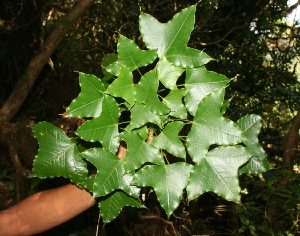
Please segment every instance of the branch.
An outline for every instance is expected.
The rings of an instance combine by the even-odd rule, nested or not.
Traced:
[[[50,35],[49,35],[41,49],[34,57],[30,62],[22,76],[17,82],[14,89],[0,110],[0,122],[3,122],[11,120],[19,110],[28,95],[40,73],[46,63],[53,52],[67,33],[69,32],[72,26],[87,10],[94,2],[94,0],[80,0],[73,8],[70,13],[60,20],[58,25]]]
[[[293,170],[293,166],[295,159],[295,158],[299,152],[297,149],[299,144],[300,139],[298,134],[300,127],[300,109],[297,114],[294,118],[290,129],[285,138],[285,139],[283,147],[283,167],[291,171]]]

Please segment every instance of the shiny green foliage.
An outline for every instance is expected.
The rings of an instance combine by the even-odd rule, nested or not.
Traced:
[[[252,115],[244,117],[235,123],[224,116],[226,109],[229,105],[229,101],[224,101],[225,88],[231,80],[224,76],[207,70],[205,66],[211,59],[206,53],[186,46],[194,27],[196,4],[177,13],[168,23],[161,23],[151,16],[142,12],[140,16],[140,30],[147,50],[142,50],[130,39],[120,35],[117,50],[118,54],[106,57],[103,61],[104,79],[99,79],[92,75],[79,73],[81,92],[66,110],[68,115],[77,118],[84,118],[88,120],[76,130],[77,139],[68,138],[60,129],[46,123],[39,124],[34,127],[35,137],[39,140],[40,148],[34,164],[35,174],[39,177],[65,176],[75,183],[88,189],[95,198],[99,197],[100,212],[104,222],[112,221],[125,206],[144,207],[140,201],[140,190],[144,187],[152,187],[163,209],[169,217],[179,205],[186,189],[188,201],[206,192],[211,191],[230,201],[240,202],[240,190],[238,178],[241,173],[259,173],[268,169],[265,156],[259,145],[257,137],[260,130],[260,117]],[[127,144],[127,151],[124,159],[115,156],[122,139]],[[88,177],[87,161],[97,169],[96,175]],[[90,142],[87,146],[82,145],[81,141]],[[80,145],[81,153],[76,147]]]
[[[81,185],[87,177],[88,171],[87,166],[84,160],[82,155],[79,151],[76,144],[75,140],[68,138],[64,132],[60,129],[46,122],[38,123],[34,128],[34,135],[36,139],[38,139],[40,148],[38,155],[34,162],[34,166],[33,170],[35,174],[41,178],[59,176],[65,177],[78,184]]]

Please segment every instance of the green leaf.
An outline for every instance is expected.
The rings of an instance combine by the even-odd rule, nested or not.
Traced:
[[[171,90],[177,89],[176,83],[178,79],[184,71],[182,68],[175,66],[166,60],[166,58],[162,58],[157,64],[156,71],[158,78],[162,83],[165,87]]]
[[[115,154],[119,146],[118,127],[118,119],[120,115],[120,110],[117,102],[110,96],[106,95],[103,100],[103,110],[100,116],[95,118],[92,120],[88,121],[82,125],[77,129],[76,134],[84,140],[93,142],[98,141],[102,144],[104,148],[111,151]]]
[[[97,117],[101,114],[102,110],[103,92],[105,89],[103,84],[100,79],[93,75],[82,73],[80,71],[79,75],[81,90],[81,92],[77,98],[73,100],[69,106],[66,111],[69,116],[72,117],[82,118],[85,117]]]
[[[139,68],[140,67],[145,66],[150,64],[156,59],[157,55],[157,54],[156,50],[140,50],[136,44],[131,40],[122,35],[121,34],[118,43],[118,63],[124,65],[129,68],[130,71],[132,71]]]
[[[104,199],[100,201],[98,205],[100,209],[100,213],[104,223],[108,223],[117,217],[118,215],[124,207],[128,206],[140,208],[144,208],[145,206],[144,205],[140,203],[140,201],[127,195],[127,194],[122,191],[115,191]]]
[[[147,140],[149,134],[149,130],[148,130],[147,126],[143,126],[140,128],[132,130],[134,132],[138,134],[143,140]],[[125,129],[128,131],[131,131],[129,130]]]
[[[126,188],[122,177],[125,174],[123,165],[123,161],[112,153],[104,149],[100,148],[94,148],[86,150],[81,154],[97,168],[97,173],[94,179],[93,194],[94,198],[97,197],[104,196],[117,189],[121,189]]]
[[[186,143],[187,143],[187,149],[193,160],[198,163],[203,159],[209,148],[211,144],[226,145],[230,145],[239,143],[243,141],[242,137],[242,133],[236,126],[234,122],[224,117],[219,113],[223,105],[224,97],[224,90],[220,90],[210,94],[202,100],[198,107],[192,126],[191,130],[188,135]]]
[[[187,45],[190,35],[194,28],[195,18],[196,5],[194,5],[184,9],[180,12],[175,15],[169,22],[165,23],[161,23],[156,19],[150,15],[143,13],[140,16],[140,28],[141,34],[146,45],[150,49],[157,49],[159,58],[163,58],[165,56],[172,63],[177,66],[184,67],[198,67],[203,65],[209,62],[211,58],[203,52],[187,47]]]
[[[224,101],[223,104],[223,105],[220,112],[223,116],[228,108],[229,108],[232,98],[229,99]]]
[[[118,58],[118,55],[114,53],[110,53],[112,54],[108,54],[104,55],[104,56],[102,60],[101,65],[103,69],[102,71],[104,75],[104,77],[102,79],[103,82],[107,82],[115,76],[115,75],[110,73],[106,70],[106,66],[107,67],[112,64],[116,62]]]
[[[239,203],[240,201],[240,190],[238,178],[238,171],[239,167],[248,161],[252,155],[250,151],[243,147],[238,145],[236,146],[218,147],[209,152],[198,164],[196,164],[191,172],[189,180],[187,187],[188,199],[190,200],[194,199],[204,193],[209,191],[213,192],[226,199],[232,201]]]
[[[143,104],[135,103],[134,107],[130,110],[131,112],[131,121],[130,125],[126,128],[126,130],[130,130],[132,129],[139,128],[148,123],[151,123],[156,124],[161,127],[164,122],[165,118],[165,116],[161,116],[156,114],[151,111],[150,110],[149,106],[147,106]]]
[[[261,117],[256,115],[248,115],[243,117],[235,123],[239,126],[239,127],[241,131],[242,131],[245,138],[244,142],[248,148],[252,151],[253,155],[253,156],[244,166],[240,168],[239,172],[240,174],[244,173],[253,174],[261,173],[271,169],[270,165],[267,161],[267,157],[264,151],[260,145],[258,139],[258,135],[261,129]]]
[[[203,67],[192,69],[187,69],[186,74],[187,72],[185,86],[188,91],[187,95],[186,95],[184,100],[188,109],[191,114],[195,115],[198,105],[203,98],[214,91],[219,90],[226,87],[230,80],[226,76],[215,73],[216,72],[207,71],[205,67]]]
[[[157,19],[150,15],[145,13],[141,13],[139,21],[140,27],[140,31],[147,48],[152,49],[157,49],[159,58],[163,57],[172,45],[186,45],[189,39],[191,33],[194,27],[194,17],[196,9],[195,5],[190,7],[183,10],[175,15],[172,20],[167,23],[160,23]]]
[[[132,179],[133,181],[134,173],[132,172],[128,173],[127,173],[122,177],[125,185],[123,186],[123,190],[129,195],[133,197],[138,199],[140,196],[140,194],[141,188],[137,187],[138,186],[131,185]]]
[[[187,119],[187,111],[185,106],[182,102],[182,96],[183,98],[186,94],[188,92],[184,89],[176,89],[176,90],[169,91],[171,92],[165,97],[164,97],[162,102],[167,105],[170,109],[172,111],[168,114],[171,116],[182,119]]]
[[[156,146],[157,148],[166,150],[167,151],[171,154],[177,157],[184,158],[186,157],[185,147],[184,146],[178,137],[178,134],[182,128],[183,128],[184,124],[183,122],[174,122],[167,124],[167,125],[161,133],[153,140],[152,145]]]
[[[172,46],[166,55],[167,60],[171,62],[173,64],[177,66],[180,66],[184,68],[193,68],[202,66],[206,64],[212,60],[213,59],[204,52],[191,48],[185,47],[179,48],[181,47]]]
[[[60,176],[68,178],[75,183],[80,185],[86,180],[88,172],[86,164],[78,150],[76,144],[73,140],[67,137],[63,131],[59,128],[51,124],[46,122],[41,123],[37,124],[33,127],[34,137],[38,140],[39,146],[39,150],[33,164],[33,170],[35,175],[40,178],[51,177],[58,177]]]
[[[117,61],[118,59],[118,54],[115,53],[112,53],[104,55],[101,62],[101,66],[104,68]]]
[[[145,142],[141,138],[137,133],[124,131],[126,132],[124,132],[120,134],[120,138],[124,140],[125,141],[127,145],[127,149],[124,162],[125,171],[128,172],[135,171],[133,170],[137,169],[147,162],[157,164],[164,164],[164,160],[159,150],[159,149],[152,145]]]
[[[97,173],[93,178],[88,184],[93,183],[92,188],[90,186],[89,188],[94,195],[94,197],[99,197],[104,196],[112,192],[117,189],[120,189],[124,191],[129,195],[138,199],[140,195],[140,189],[135,186],[129,185],[133,179],[133,173],[125,173],[123,164],[123,160],[119,158],[112,153],[104,149],[98,148],[93,148],[87,150],[82,153],[83,156],[97,168]]]
[[[139,83],[137,84],[136,89],[136,100],[140,103],[144,104],[144,105],[149,107],[151,111],[159,115],[167,114],[170,110],[169,108],[158,99],[158,94],[157,96],[158,91],[158,87],[159,83],[158,78],[154,70],[152,70],[145,74],[144,74]]]
[[[113,96],[118,97],[120,97],[126,100],[129,104],[131,106],[134,104],[135,100],[135,95],[136,91],[135,90],[135,86],[133,82],[133,78],[132,74],[126,66],[121,65],[120,73],[119,74],[118,78],[111,83],[107,89],[106,92]]]
[[[135,174],[132,184],[140,186],[151,186],[154,190],[161,205],[166,212],[169,217],[179,205],[182,198],[183,190],[186,187],[188,179],[192,166],[186,163],[176,163],[172,164],[155,166],[157,165],[147,166],[144,167]]]

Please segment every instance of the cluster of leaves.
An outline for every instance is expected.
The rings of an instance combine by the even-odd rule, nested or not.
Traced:
[[[68,178],[79,186],[87,188],[95,198],[99,198],[99,209],[105,223],[115,218],[124,206],[144,207],[140,199],[140,191],[142,187],[152,187],[162,207],[169,217],[179,205],[186,190],[188,200],[194,199],[206,192],[211,191],[230,201],[240,202],[240,191],[238,176],[244,173],[259,173],[269,168],[266,158],[257,138],[261,125],[260,116],[248,115],[234,122],[223,116],[231,101],[224,101],[225,88],[231,80],[222,75],[206,70],[205,66],[211,59],[206,53],[187,47],[188,40],[194,27],[196,4],[181,11],[166,23],[161,23],[149,14],[141,13],[139,21],[141,36],[148,50],[142,50],[131,40],[121,35],[118,42],[117,54],[105,57],[102,64],[105,76],[102,80],[93,75],[80,73],[81,94],[67,107],[67,114],[71,117],[88,119],[76,131],[77,138],[70,138],[60,129],[46,122],[40,123],[34,126],[34,134],[39,143],[40,148],[34,162],[34,174],[40,178],[60,176]],[[121,141],[126,143],[127,151],[124,159],[118,158],[116,154]],[[97,168],[96,174],[90,176],[87,161]],[[82,140],[89,143],[89,148],[82,144]],[[145,69],[147,73],[141,73]]]

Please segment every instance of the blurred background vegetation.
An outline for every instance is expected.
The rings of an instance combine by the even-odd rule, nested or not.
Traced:
[[[299,149],[300,107],[300,19],[291,17],[291,13],[300,5],[300,1],[288,4],[288,0],[201,0],[197,6],[195,29],[192,33],[188,46],[203,50],[215,59],[207,65],[208,69],[221,73],[232,79],[226,95],[228,99],[233,98],[226,115],[235,121],[245,114],[255,113],[263,117],[263,123],[260,141],[268,156],[268,160],[274,169],[262,175],[254,176],[242,176],[240,181],[243,191],[243,203],[237,206],[225,201],[210,193],[204,195],[191,204],[189,209],[182,209],[170,221],[180,235],[206,234],[213,235],[294,235],[300,234],[299,215],[300,206]],[[42,181],[31,178],[31,165],[38,146],[31,135],[31,125],[43,120],[50,121],[70,132],[76,128],[76,121],[61,117],[64,110],[79,93],[78,76],[76,71],[94,74],[101,78],[103,76],[100,63],[104,55],[115,52],[118,38],[120,34],[134,40],[141,48],[145,47],[141,42],[138,26],[138,18],[141,11],[151,14],[161,22],[167,22],[178,11],[197,2],[192,0],[113,0],[109,1],[96,1],[72,27],[71,31],[65,35],[63,41],[58,45],[41,72],[20,110],[11,120],[0,123],[0,210],[8,207],[34,192],[61,184],[65,180],[54,180]],[[60,1],[54,0],[9,0],[0,2],[0,107],[4,104],[31,60],[41,49],[45,40],[77,2],[73,0]],[[155,220],[156,228],[149,227],[150,222],[141,222],[131,218],[131,212],[126,212],[106,227],[102,235],[164,235],[173,234],[170,225],[159,219]],[[47,235],[94,235],[97,224],[97,214],[94,209],[51,231]]]

